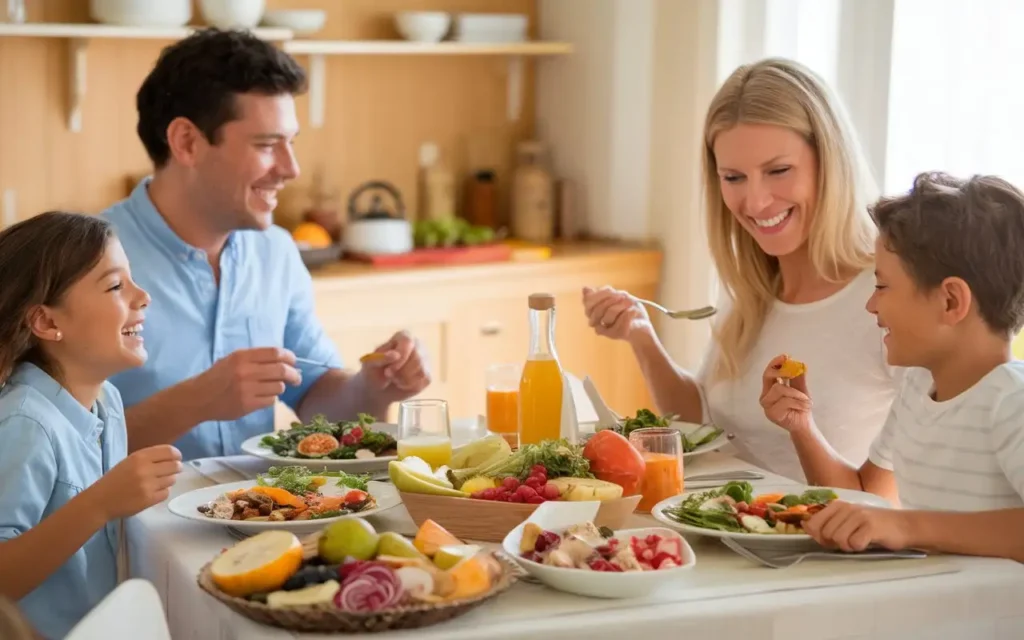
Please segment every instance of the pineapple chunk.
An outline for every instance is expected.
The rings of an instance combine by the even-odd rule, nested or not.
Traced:
[[[791,379],[803,375],[806,371],[806,365],[802,362],[788,358],[780,366],[778,373],[780,378]]]
[[[561,500],[572,501],[603,501],[616,499],[622,497],[623,491],[622,486],[613,483],[595,479],[573,478],[563,477],[549,480],[549,484],[553,484],[558,489]]]
[[[534,550],[538,537],[544,531],[541,527],[535,523],[531,522],[527,522],[524,527],[520,545],[520,554]]]

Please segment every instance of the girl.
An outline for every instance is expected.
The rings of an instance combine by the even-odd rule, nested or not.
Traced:
[[[118,583],[119,521],[166,499],[180,469],[180,453],[169,445],[143,449],[126,458],[127,438],[120,395],[106,379],[113,374],[142,364],[147,356],[140,333],[149,296],[133,283],[124,251],[106,221],[90,216],[48,211],[0,232],[0,590],[0,596],[16,600],[33,626],[46,638],[61,638]]]

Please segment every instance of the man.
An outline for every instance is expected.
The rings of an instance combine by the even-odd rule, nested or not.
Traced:
[[[129,197],[101,214],[114,224],[130,260],[134,279],[153,296],[144,326],[149,362],[113,379],[125,402],[131,450],[173,441],[186,459],[235,454],[246,438],[273,430],[274,402],[279,397],[305,421],[320,412],[335,420],[354,419],[359,411],[383,417],[391,403],[416,395],[429,384],[430,375],[418,342],[402,331],[375,350],[385,356],[367,363],[356,373],[348,372],[314,314],[312,281],[289,234],[271,222],[279,190],[300,173],[291,144],[298,132],[294,96],[305,92],[306,74],[290,56],[245,32],[210,30],[199,32],[165,49],[137,94],[138,133],[155,167],[153,176],[141,182]],[[295,356],[329,364],[329,368],[299,364]]]

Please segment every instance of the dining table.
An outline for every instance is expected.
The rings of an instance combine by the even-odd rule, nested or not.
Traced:
[[[407,638],[434,640],[539,638],[636,639],[714,638],[718,640],[852,640],[856,639],[1005,640],[1024,638],[1024,565],[1009,560],[932,554],[922,559],[852,560],[809,560],[783,570],[765,567],[740,556],[712,537],[685,535],[696,556],[696,564],[676,581],[642,598],[616,599],[586,598],[524,581],[458,618],[424,628],[372,634],[384,640]],[[127,522],[130,574],[153,582],[160,595],[173,640],[311,640],[339,636],[297,632],[255,623],[222,604],[199,588],[196,578],[203,566],[236,541],[224,526],[193,521],[172,514],[164,501]],[[186,463],[171,496],[216,484],[252,480],[271,464],[252,455],[200,459]],[[752,483],[799,487],[798,483],[746,464],[729,447],[685,460],[685,477],[747,469],[765,475]],[[367,518],[376,529],[412,536],[417,528],[402,504]],[[650,514],[632,514],[625,527],[660,526]]]

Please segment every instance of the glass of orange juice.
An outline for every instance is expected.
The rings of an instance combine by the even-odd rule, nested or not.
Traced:
[[[398,458],[402,459],[415,456],[425,461],[435,470],[450,463],[452,455],[451,431],[447,401],[432,399],[414,399],[402,402],[399,408],[397,448]]]
[[[642,497],[636,510],[643,513],[649,513],[656,504],[667,498],[681,494],[684,489],[683,468],[683,456],[684,450],[680,431],[673,428],[654,427],[637,429],[629,433],[629,441],[641,454],[644,459],[646,468],[641,490]]]
[[[486,395],[486,411],[487,427],[490,432],[502,435],[513,449],[518,446],[518,415],[519,387],[522,374],[522,366],[518,364],[497,364],[487,368],[485,373]]]

